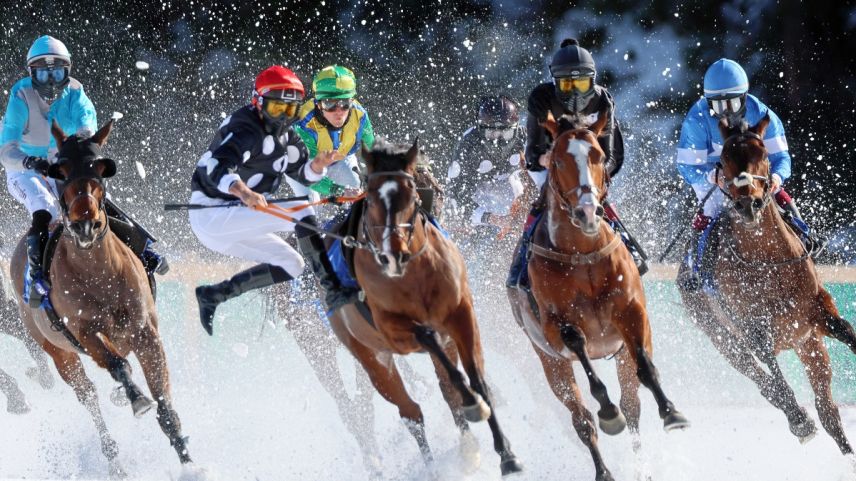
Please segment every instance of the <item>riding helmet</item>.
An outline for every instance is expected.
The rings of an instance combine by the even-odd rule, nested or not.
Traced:
[[[326,99],[347,99],[355,97],[356,93],[356,80],[355,76],[351,70],[345,67],[337,65],[332,65],[325,68],[318,72],[314,78],[312,87],[314,92],[315,98],[319,100]]]
[[[748,77],[743,68],[735,61],[724,58],[713,63],[707,70],[704,77],[704,94],[715,117],[731,114],[742,116],[746,108],[745,101],[749,86]]]
[[[482,98],[480,104],[478,118],[479,125],[485,127],[513,127],[520,121],[519,108],[516,102],[506,95],[499,95],[495,96],[487,96]]]
[[[71,56],[65,45],[54,37],[45,35],[35,40],[27,54],[27,65],[34,88],[47,103],[51,103],[70,81]]]
[[[261,113],[267,132],[278,135],[293,122],[297,119],[297,111],[300,103],[303,99],[305,91],[302,83],[292,70],[282,66],[276,65],[263,70],[256,78],[252,103]],[[271,100],[270,104],[281,107],[283,103],[289,104],[290,109],[277,108],[277,110],[266,108],[265,99]]]
[[[558,96],[565,104],[567,108],[575,112],[580,112],[587,106],[595,94],[594,81],[596,74],[596,68],[594,60],[589,51],[581,47],[576,39],[569,38],[562,41],[559,49],[554,53],[550,65],[550,71],[556,85],[556,92]],[[561,79],[588,80],[586,88],[582,90],[578,88],[563,89],[559,87]]]

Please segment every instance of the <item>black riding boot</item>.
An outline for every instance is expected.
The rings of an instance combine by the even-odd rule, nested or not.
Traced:
[[[308,261],[324,292],[326,306],[328,312],[334,311],[343,306],[358,301],[359,290],[343,286],[340,281],[327,255],[325,246],[321,237],[318,233],[303,229],[299,225],[296,231],[298,238],[298,245],[301,251]],[[303,219],[305,221],[310,218],[309,222],[314,222],[314,215]]]
[[[807,224],[802,218],[800,212],[792,200],[784,204],[783,209],[784,213],[783,216],[788,223],[793,229],[803,243],[808,253],[813,256],[821,252],[826,246],[828,242],[828,238],[809,228]]]
[[[136,224],[125,218],[108,215],[108,220],[111,231],[124,243],[129,247],[132,251],[141,261],[148,275],[158,274],[163,275],[168,272],[169,266],[165,257],[159,254],[151,247],[153,243],[143,231]]]
[[[213,335],[213,320],[216,309],[219,304],[254,289],[262,288],[285,281],[292,280],[291,276],[282,268],[268,264],[261,264],[236,274],[231,278],[218,284],[197,287],[195,291],[199,306],[200,320],[203,327],[209,335]]]
[[[50,221],[52,217],[48,211],[44,210],[40,210],[33,213],[33,218],[31,226],[26,238],[27,250],[27,254],[29,265],[29,306],[33,308],[37,308],[41,306],[42,301],[49,291],[49,285],[44,277],[43,268],[43,257],[48,238],[48,230]]]

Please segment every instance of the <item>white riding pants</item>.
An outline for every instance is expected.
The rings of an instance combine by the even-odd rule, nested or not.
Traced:
[[[7,171],[7,186],[8,190],[17,201],[24,205],[30,214],[39,210],[46,210],[51,213],[52,218],[57,219],[59,212],[59,206],[56,193],[56,185],[54,179],[48,179],[31,170],[17,171]]]

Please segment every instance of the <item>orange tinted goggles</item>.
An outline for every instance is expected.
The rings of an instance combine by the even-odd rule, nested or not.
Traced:
[[[592,77],[579,77],[575,78],[567,77],[557,78],[556,83],[559,90],[567,93],[576,90],[580,92],[586,92],[592,88]]]
[[[299,102],[293,101],[287,101],[276,99],[265,98],[263,101],[263,108],[268,115],[275,118],[276,117],[284,116],[290,118],[296,117],[299,107]]]

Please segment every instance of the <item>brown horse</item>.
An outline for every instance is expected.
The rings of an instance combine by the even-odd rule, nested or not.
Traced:
[[[56,124],[52,125],[52,132],[59,147],[58,162],[50,167],[49,176],[65,182],[59,197],[65,228],[56,245],[54,256],[48,272],[52,287],[49,300],[59,318],[51,321],[44,309],[31,309],[21,296],[27,259],[25,241],[20,241],[10,261],[20,313],[31,335],[53,359],[61,378],[73,388],[78,399],[88,410],[99,432],[103,453],[109,461],[111,476],[123,477],[125,473],[118,462],[116,443],[108,432],[101,413],[94,385],[85,374],[79,355],[85,353],[120,383],[138,418],[156,405],[158,422],[183,463],[190,463],[178,416],[172,406],[166,357],[158,333],[158,317],[146,273],[142,264],[134,253],[110,231],[104,206],[106,192],[103,180],[115,174],[115,162],[100,155],[112,126],[111,120],[91,138],[66,137]],[[126,357],[133,351],[141,365],[155,403],[144,395],[131,378],[131,367]]]
[[[420,155],[415,141],[411,148],[381,144],[363,152],[368,174],[365,200],[355,206],[361,210],[358,241],[362,247],[355,252],[354,262],[357,281],[363,290],[374,326],[369,326],[361,315],[348,315],[353,305],[346,306],[331,317],[331,324],[338,337],[364,367],[377,391],[388,401],[398,407],[400,415],[417,442],[424,459],[429,466],[433,458],[427,440],[421,408],[407,393],[391,355],[428,351],[431,356],[443,395],[461,432],[463,449],[472,448],[474,439],[466,422],[488,420],[493,435],[495,451],[501,456],[500,468],[503,475],[519,472],[522,468],[500,428],[484,378],[483,358],[472,298],[467,281],[465,264],[458,250],[421,210],[414,177]],[[457,366],[459,356],[469,380],[469,386]]]
[[[832,398],[830,359],[822,337],[828,336],[841,341],[856,354],[856,332],[839,314],[831,297],[819,280],[813,261],[794,232],[788,227],[772,199],[770,165],[763,139],[770,119],[766,116],[754,128],[724,119],[719,126],[724,142],[721,161],[726,196],[731,201],[710,236],[718,239],[718,247],[711,253],[715,291],[704,290],[680,280],[688,278],[689,265],[682,265],[678,282],[683,301],[694,321],[710,338],[714,345],[737,370],[755,382],[763,395],[786,415],[790,429],[803,443],[809,441],[817,431],[814,422],[799,405],[776,360],[776,355],[783,350],[794,349],[804,365],[808,378],[816,396],[816,406],[822,424],[844,454],[854,453],[842,428],[839,411]],[[763,369],[758,361],[767,366],[769,373]]]
[[[596,138],[607,123],[607,115],[602,115],[589,129],[579,127],[563,117],[558,124],[550,115],[544,125],[554,140],[545,192],[547,207],[544,219],[536,226],[530,247],[532,255],[528,268],[532,293],[511,287],[508,293],[515,316],[528,333],[554,394],[571,411],[574,428],[593,456],[598,481],[613,480],[600,454],[593,416],[585,406],[571,366],[575,359],[581,363],[589,381],[591,393],[601,406],[598,415],[601,430],[615,436],[627,426],[634,435],[638,434],[640,407],[638,389],[640,381],[653,392],[666,431],[688,427],[688,422],[661,390],[657,372],[652,362],[652,336],[645,305],[645,297],[639,273],[628,251],[621,246],[621,240],[602,219],[607,177],[603,161],[604,154]],[[609,398],[606,387],[594,370],[591,360],[615,355],[619,358],[617,365],[621,391],[620,411]]]

